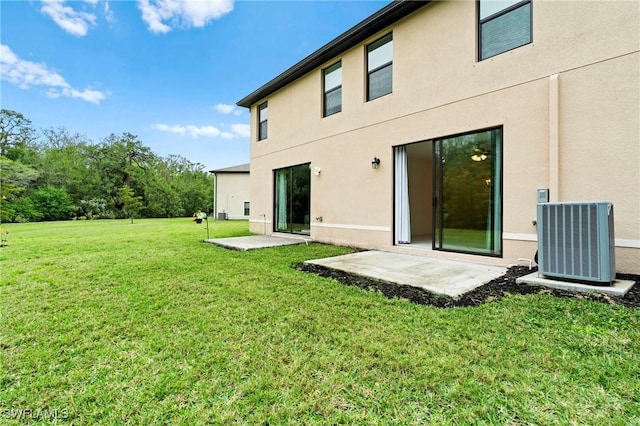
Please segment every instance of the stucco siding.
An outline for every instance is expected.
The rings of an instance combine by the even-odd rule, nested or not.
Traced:
[[[244,203],[250,201],[250,177],[249,173],[217,173],[215,187],[217,191],[215,195],[216,206],[215,207],[215,218],[217,219],[219,213],[226,213],[228,219],[232,220],[245,219],[250,219],[244,213]]]
[[[252,106],[251,179],[251,231],[271,233],[273,216],[273,170],[303,163],[311,163],[311,237],[317,241],[410,252],[412,247],[393,246],[394,204],[393,147],[495,127],[502,127],[503,227],[503,254],[499,259],[430,251],[426,254],[512,265],[520,258],[532,258],[536,248],[536,189],[549,188],[552,201],[611,201],[615,207],[618,271],[640,273],[640,169],[640,10],[634,2],[616,1],[577,2],[573,1],[533,2],[533,42],[483,61],[477,62],[476,2],[433,2],[269,96],[269,138],[255,141],[257,103]],[[393,30],[393,93],[366,103],[366,45]],[[342,112],[322,118],[322,68],[342,60]],[[414,186],[414,215],[431,215],[428,194],[421,197]],[[431,170],[414,168],[411,176],[429,187]],[[416,224],[416,232],[429,232],[427,221]],[[375,156],[381,159],[380,167],[374,170],[370,163]]]

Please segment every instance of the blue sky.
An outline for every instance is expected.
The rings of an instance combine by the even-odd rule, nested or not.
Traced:
[[[327,1],[142,0],[14,1],[1,0],[0,5],[0,100],[2,108],[18,111],[31,120],[36,128],[63,127],[73,133],[80,132],[96,142],[112,133],[131,132],[158,155],[177,154],[204,165],[208,170],[249,162],[249,112],[236,106],[236,102],[343,32],[384,6],[389,1]]]

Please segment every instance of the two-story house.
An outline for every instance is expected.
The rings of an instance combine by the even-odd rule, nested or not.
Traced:
[[[251,231],[309,234],[315,241],[491,263],[514,264],[521,258],[532,258],[537,249],[535,220],[539,189],[548,189],[549,201],[610,201],[615,207],[615,251],[618,271],[640,274],[640,7],[629,1],[591,1],[482,0],[476,1],[394,1],[237,102],[251,111]]]

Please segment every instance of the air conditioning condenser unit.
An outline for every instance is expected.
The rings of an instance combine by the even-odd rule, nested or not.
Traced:
[[[538,257],[539,275],[546,277],[591,282],[599,284],[611,284],[615,279],[616,270],[615,262],[614,224],[613,205],[607,202],[578,202],[576,203],[538,203],[537,208]]]

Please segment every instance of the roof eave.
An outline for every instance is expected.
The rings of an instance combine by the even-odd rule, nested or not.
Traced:
[[[238,106],[249,108],[255,103],[317,68],[319,66],[364,41],[373,35],[429,3],[432,0],[396,0],[386,6],[354,26],[282,73],[247,96],[237,102]]]
[[[211,170],[208,172],[214,174],[227,173],[250,173],[250,163],[246,163],[240,165],[228,167],[220,169]]]

